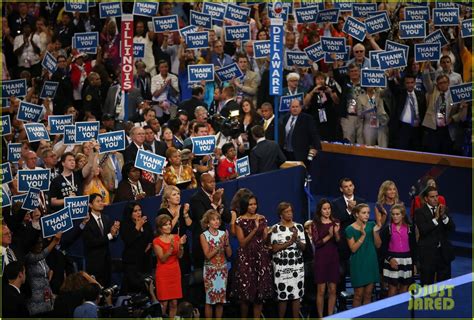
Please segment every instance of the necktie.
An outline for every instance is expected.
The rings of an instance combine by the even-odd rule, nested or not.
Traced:
[[[292,137],[294,128],[295,118],[296,117],[292,116],[291,117],[290,127],[288,133],[286,137],[287,147],[287,151],[292,152],[293,152],[292,143]]]
[[[104,228],[101,218],[99,217],[97,221],[98,221],[98,225],[102,235],[104,235]]]
[[[16,259],[16,258],[12,250],[10,249],[12,248],[7,247],[6,250],[8,261],[8,263],[10,263],[17,260]]]
[[[269,120],[265,120],[264,123],[264,131],[266,131],[268,127]]]
[[[431,209],[433,217],[435,217],[436,213],[436,207],[432,207]]]
[[[418,120],[416,114],[415,103],[413,95],[413,93],[408,93],[409,104],[411,113],[411,126],[415,126],[415,122]]]

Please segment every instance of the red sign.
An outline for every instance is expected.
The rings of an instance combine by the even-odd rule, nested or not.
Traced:
[[[122,68],[122,77],[121,82],[122,90],[127,91],[133,88],[133,24],[133,15],[123,15],[121,25],[121,46]]]

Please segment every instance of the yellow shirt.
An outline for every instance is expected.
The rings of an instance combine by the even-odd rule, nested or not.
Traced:
[[[102,195],[103,199],[103,203],[107,205],[110,204],[110,195],[100,178],[96,177],[94,177],[90,182],[89,184],[84,187],[84,195],[91,195],[95,193]]]

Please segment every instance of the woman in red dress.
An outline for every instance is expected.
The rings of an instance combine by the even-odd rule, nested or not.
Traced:
[[[162,306],[163,314],[168,314],[170,318],[174,319],[177,309],[177,300],[182,298],[181,275],[179,261],[183,253],[183,247],[186,241],[186,235],[183,235],[180,239],[179,235],[171,234],[172,227],[171,224],[171,217],[167,215],[159,215],[156,219],[156,231],[158,236],[153,241],[154,251],[157,257],[156,277],[155,275],[156,283],[157,297]],[[166,312],[169,306],[169,313]]]

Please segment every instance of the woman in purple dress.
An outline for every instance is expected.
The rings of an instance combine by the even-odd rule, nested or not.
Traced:
[[[267,220],[263,215],[257,214],[257,200],[255,196],[251,195],[244,195],[241,199],[239,207],[240,211],[240,215],[236,221],[236,235],[239,242],[239,246],[235,263],[236,264],[233,282],[232,297],[238,299],[240,304],[241,317],[246,319],[249,309],[249,304],[253,303],[253,318],[260,318],[264,301],[273,298],[273,275],[271,261],[271,254],[268,248],[265,244],[268,236]]]
[[[328,315],[333,314],[336,298],[336,288],[339,281],[339,258],[337,246],[337,242],[341,240],[339,232],[340,226],[339,221],[333,218],[331,211],[331,203],[326,199],[322,199],[318,204],[313,221],[312,230],[312,237],[315,251],[314,254],[314,266],[315,272],[314,276],[317,287],[317,300],[318,317],[323,318],[324,302],[324,296],[327,283],[328,291]]]

